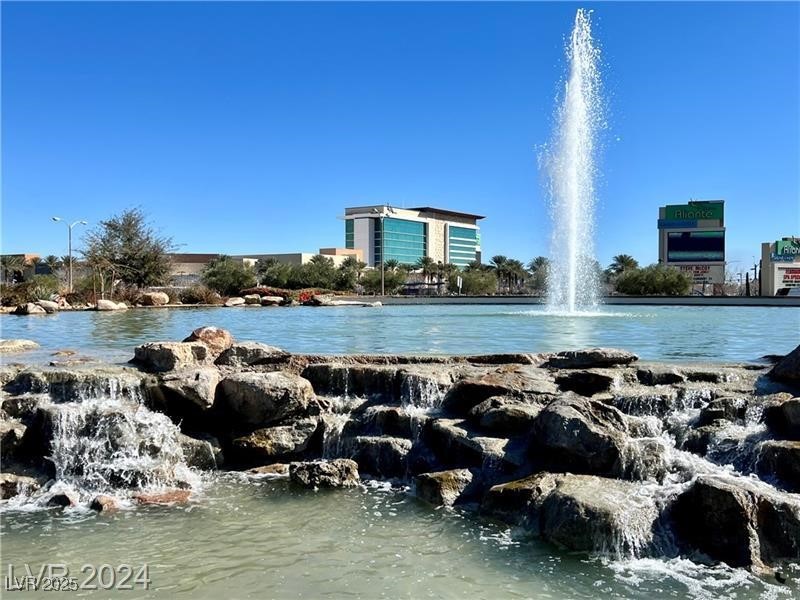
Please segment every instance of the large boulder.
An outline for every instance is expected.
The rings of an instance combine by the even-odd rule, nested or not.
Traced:
[[[606,392],[612,389],[617,382],[617,378],[614,374],[607,371],[597,370],[568,370],[559,374],[555,380],[556,383],[562,391],[571,391],[583,396],[592,396],[597,393]]]
[[[95,310],[100,311],[110,311],[127,310],[128,306],[125,302],[115,302],[111,300],[103,299],[98,299],[95,306]]]
[[[791,384],[800,385],[800,345],[791,352],[777,362],[767,375],[774,380],[786,382]]]
[[[256,294],[248,294],[243,297],[245,304],[250,305],[260,305],[261,301],[260,295]]]
[[[173,370],[194,368],[209,364],[210,360],[209,348],[203,343],[199,342],[152,342],[135,347],[135,355],[132,362],[146,370],[158,372],[164,372]]]
[[[448,468],[490,468],[498,472],[510,471],[524,463],[524,453],[518,452],[509,439],[486,436],[470,427],[467,421],[455,419],[434,419],[425,427],[424,438],[427,445],[432,451],[441,466]]]
[[[169,303],[169,295],[163,292],[153,291],[149,292],[145,292],[139,297],[139,301],[142,305],[149,306],[162,306]]]
[[[19,339],[8,339],[4,340],[0,340],[0,354],[9,354],[23,352],[32,350],[39,348],[39,344],[31,340]]]
[[[280,305],[284,302],[284,298],[280,296],[260,296],[260,302],[261,306],[276,306]]]
[[[800,493],[800,441],[778,440],[768,440],[761,443],[759,449],[756,470],[762,478],[771,480],[777,479],[786,490],[793,492]]]
[[[393,365],[375,365],[327,363],[317,363],[306,366],[302,373],[303,377],[309,379],[316,390],[321,394],[333,395],[381,397],[388,399],[393,399],[399,397],[401,386],[402,370]]]
[[[495,517],[513,525],[522,527],[536,534],[540,533],[540,511],[543,500],[556,486],[564,474],[538,473],[521,479],[493,486],[485,494],[481,503],[481,512]]]
[[[26,303],[18,306],[15,310],[13,314],[18,315],[34,315],[39,314],[43,315],[48,313],[46,310],[40,306],[34,303]]]
[[[441,406],[444,410],[458,416],[466,416],[472,408],[491,397],[500,396],[523,398],[531,396],[552,395],[558,393],[558,388],[547,371],[529,366],[520,366],[508,368],[502,368],[479,377],[462,379],[456,382],[447,393]]]
[[[290,356],[289,353],[279,348],[256,342],[239,342],[232,345],[223,351],[216,360],[215,363],[220,366],[240,367],[273,364],[283,362]]]
[[[32,492],[38,490],[40,486],[39,482],[33,477],[8,473],[0,473],[0,499],[6,499],[14,497],[18,495]]]
[[[349,459],[336,459],[328,461],[294,462],[289,465],[289,476],[291,481],[307,488],[318,488],[351,487],[359,485],[360,481],[357,463]]]
[[[26,429],[26,425],[15,419],[0,419],[0,449],[2,449],[2,459],[3,463],[7,462],[11,458],[12,458],[22,442]]]
[[[621,475],[623,467],[623,453],[627,444],[628,430],[625,415],[615,408],[598,401],[570,395],[565,395],[546,406],[538,415],[533,426],[532,433],[540,459],[552,469],[611,476]]]
[[[213,326],[204,326],[193,330],[191,334],[184,339],[183,342],[201,342],[207,345],[211,354],[216,357],[233,345],[233,336],[225,329]]]
[[[219,370],[212,366],[206,366],[193,369],[185,369],[167,372],[158,379],[163,392],[166,391],[165,397],[168,404],[175,404],[175,398],[179,399],[181,406],[172,406],[166,410],[171,414],[182,415],[188,410],[197,409],[204,411],[209,409],[214,404],[216,391],[221,378]]]
[[[313,388],[308,380],[294,374],[283,372],[246,372],[233,374],[222,380],[220,384],[223,402],[223,409],[237,425],[259,427],[269,425],[288,417],[294,417],[306,415],[315,399]]]
[[[669,385],[686,381],[686,377],[680,371],[673,367],[664,365],[649,365],[639,367],[636,372],[636,377],[641,384],[650,386],[661,385]]]
[[[510,435],[525,432],[530,430],[537,415],[542,410],[542,405],[528,400],[516,399],[512,397],[498,396],[487,399],[469,410],[468,416],[472,422],[491,432]]]
[[[343,441],[344,452],[357,462],[360,472],[385,478],[403,477],[408,472],[408,459],[412,444],[408,439],[384,436],[359,436]]]
[[[220,468],[224,463],[224,456],[220,445],[217,439],[212,436],[204,434],[200,434],[196,436],[191,436],[183,434],[179,434],[179,440],[183,453],[185,463],[190,467],[205,470],[214,470]]]
[[[245,305],[245,299],[241,297],[231,297],[224,302],[224,307],[232,307],[241,306]]]
[[[318,421],[312,418],[299,420],[289,425],[260,428],[247,435],[234,438],[231,445],[237,461],[251,464],[262,464],[266,461],[273,461],[293,458],[305,452],[318,428]]]
[[[800,441],[800,397],[796,398],[780,398],[768,403],[764,408],[763,415],[764,420],[769,428],[779,436]]]
[[[415,490],[418,497],[435,506],[453,506],[462,496],[473,481],[473,473],[467,469],[455,469],[444,471],[420,474],[415,479]]]
[[[771,565],[783,560],[797,561],[800,557],[800,504],[796,497],[778,492],[768,486],[746,478],[723,475],[700,475],[691,486],[673,503],[671,513],[677,535],[689,548],[702,552],[713,559],[722,561],[733,567],[746,567],[757,573],[769,573]]]
[[[38,300],[35,304],[42,308],[49,314],[55,313],[59,311],[59,304],[56,302],[48,300]]]
[[[602,348],[593,348],[580,350],[561,352],[553,355],[545,362],[545,366],[561,369],[580,369],[610,367],[621,365],[627,365],[638,360],[638,356],[625,350]]]

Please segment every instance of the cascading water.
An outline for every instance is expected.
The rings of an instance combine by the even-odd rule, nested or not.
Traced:
[[[600,97],[599,50],[592,39],[590,12],[579,8],[566,52],[570,72],[555,117],[555,127],[552,140],[541,157],[547,176],[551,217],[553,221],[548,276],[548,306],[549,310],[573,312],[593,308],[599,301],[599,285],[593,242],[595,191],[595,154],[597,133],[602,124],[602,105]]]

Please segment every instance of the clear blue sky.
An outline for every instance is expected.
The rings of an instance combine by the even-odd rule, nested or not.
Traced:
[[[691,199],[726,199],[727,253],[733,271],[752,265],[763,241],[800,233],[798,3],[610,3],[588,4],[556,3],[24,3],[2,2],[2,252],[66,253],[66,227],[48,220],[53,215],[95,223],[129,207],[141,206],[162,232],[173,237],[183,251],[239,253],[309,251],[344,243],[342,215],[344,206],[386,202],[400,206],[431,205],[488,215],[482,226],[484,255],[504,254],[525,260],[548,252],[548,222],[536,148],[550,137],[554,99],[564,73],[563,42],[579,5],[594,9],[595,34],[602,46],[610,126],[604,135],[598,216],[598,256],[604,265],[617,253],[630,253],[645,264],[657,260],[657,206]]]

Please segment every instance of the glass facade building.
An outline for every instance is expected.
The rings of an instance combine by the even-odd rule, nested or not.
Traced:
[[[477,229],[461,227],[451,225],[449,228],[448,245],[448,254],[450,263],[460,267],[466,266],[477,259],[478,237],[478,233]]]
[[[375,219],[374,237],[373,241],[374,247],[373,254],[375,263],[379,265],[383,260],[381,249],[382,244],[386,260],[397,260],[400,264],[413,265],[426,255],[427,249],[427,228],[425,222],[403,220],[396,218],[386,217],[382,219]],[[381,229],[383,225],[383,236]]]
[[[354,249],[355,247],[354,220],[350,219],[345,220],[345,248],[350,249]]]

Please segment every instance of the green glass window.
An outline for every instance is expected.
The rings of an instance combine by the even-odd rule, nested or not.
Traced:
[[[450,263],[459,266],[465,266],[477,259],[478,233],[476,229],[453,226],[449,226],[448,253]]]
[[[354,236],[354,219],[345,219],[345,248],[350,249],[355,249]]]
[[[375,219],[374,253],[376,265],[381,263],[381,244],[382,242],[386,260],[394,259],[403,264],[413,265],[421,258],[426,255],[427,247],[427,235],[426,224],[422,222],[410,221],[388,217],[383,219],[383,237],[381,230],[381,219]]]

